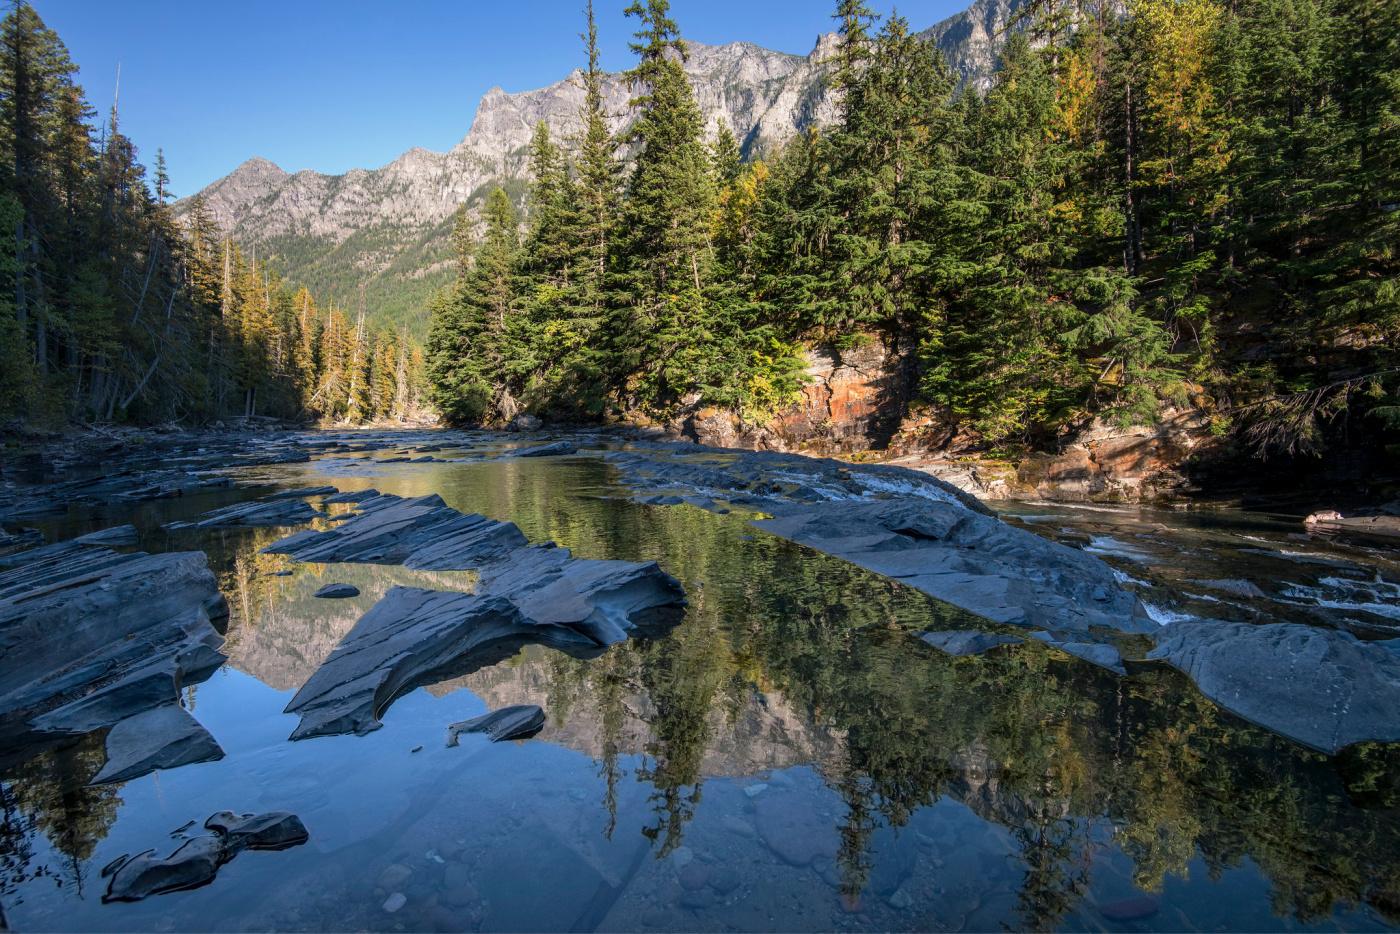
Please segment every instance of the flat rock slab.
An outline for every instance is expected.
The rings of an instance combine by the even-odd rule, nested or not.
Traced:
[[[1101,643],[1076,641],[1062,638],[1047,631],[1039,631],[1031,634],[1032,638],[1077,658],[1120,675],[1127,675],[1121,654],[1116,647]]]
[[[1278,734],[1330,755],[1352,744],[1365,741],[1400,742],[1400,656],[1375,643],[1364,642],[1348,633],[1291,623],[1257,625],[1206,620],[1184,620],[1163,627],[1148,658],[1165,661],[1185,673],[1205,695],[1225,709]]]
[[[133,525],[127,524],[90,533],[78,537],[73,541],[85,545],[118,546],[135,545],[138,540],[138,534],[136,529]]]
[[[539,733],[545,723],[545,714],[538,705],[511,705],[478,717],[451,724],[448,729],[447,747],[458,746],[459,736],[463,733],[485,733],[492,742],[519,739],[527,739]]]
[[[298,488],[280,491],[262,497],[262,501],[276,501],[317,496],[329,496],[339,493],[338,489],[333,486],[325,485],[314,487]]]
[[[159,769],[169,769],[187,764],[222,759],[223,751],[208,732],[183,708],[175,704],[167,704],[135,715],[118,722],[106,735],[106,763],[92,781],[93,785],[131,780]]]
[[[324,586],[315,592],[314,597],[331,599],[348,598],[360,595],[360,590],[353,585],[342,583],[332,583]]]
[[[211,511],[191,522],[177,522],[166,524],[163,528],[170,530],[191,528],[240,527],[278,527],[304,524],[322,515],[305,502],[294,499],[274,499],[268,500],[239,503]]]
[[[381,496],[378,490],[371,489],[361,491],[343,492],[328,496],[322,500],[323,504],[333,504],[356,503]]]
[[[103,870],[103,875],[111,877],[102,901],[136,901],[152,895],[198,887],[213,882],[220,867],[234,858],[244,849],[280,850],[305,843],[310,836],[299,818],[287,812],[276,812],[260,815],[239,815],[225,811],[216,813],[206,820],[205,827],[214,833],[189,839],[167,857],[156,857],[154,849],[132,856],[123,856]]]
[[[517,449],[511,452],[510,457],[542,457],[571,455],[577,453],[578,449],[573,443],[565,441],[559,441],[551,443],[527,448]]]
[[[24,553],[10,558],[16,563],[0,574],[0,729],[0,757],[52,734],[75,735],[113,726],[136,715],[178,702],[180,687],[205,679],[226,660],[219,649],[224,641],[211,620],[227,615],[227,607],[202,552],[124,553],[69,543],[37,550],[29,561]],[[121,731],[123,761],[158,760],[172,737],[168,731],[131,729]],[[141,750],[142,736],[152,744]]]
[[[947,501],[900,498],[862,502],[832,502],[797,509],[786,515],[754,522],[757,527],[896,580],[997,623],[1080,631],[1096,627],[1143,634],[1158,629],[1138,599],[1119,586],[1110,568],[1097,558]]]
[[[971,630],[928,632],[920,634],[919,639],[951,656],[965,656],[981,654],[994,648],[1005,645],[1021,644],[1023,640],[1012,636]]]
[[[325,563],[337,562],[395,564],[418,570],[471,570],[529,544],[516,525],[494,521],[478,514],[464,514],[448,507],[436,494],[410,499],[384,494],[359,503],[359,516],[325,532],[306,530],[281,540],[263,549],[265,553],[286,554],[299,561]]]

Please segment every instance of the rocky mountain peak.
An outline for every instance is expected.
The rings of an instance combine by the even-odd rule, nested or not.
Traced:
[[[327,300],[363,299],[372,315],[397,321],[422,312],[429,291],[448,277],[452,216],[461,205],[476,209],[497,183],[518,190],[526,175],[528,145],[535,126],[545,121],[555,139],[567,144],[581,134],[582,74],[575,68],[564,79],[543,88],[512,93],[495,86],[483,95],[467,134],[446,154],[415,147],[379,169],[355,169],[337,177],[304,170],[291,175],[266,159],[254,158],[200,192],[216,221],[242,245],[285,257],[286,273]],[[711,138],[726,122],[749,154],[765,151],[808,126],[829,123],[837,112],[826,86],[827,62],[835,48],[836,34],[822,34],[807,56],[777,51],[740,41],[717,45],[688,42],[685,66]],[[982,88],[988,83],[1002,36],[1023,0],[977,0],[965,11],[926,30],[967,85]],[[631,120],[628,103],[635,93],[621,74],[608,74],[603,83],[604,105],[615,133]],[[177,214],[188,207],[188,199],[176,204]]]

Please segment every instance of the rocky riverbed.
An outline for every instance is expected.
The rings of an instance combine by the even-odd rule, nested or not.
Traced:
[[[55,447],[7,463],[0,495],[0,758],[10,810],[0,902],[16,928],[147,927],[155,919],[223,918],[229,926],[476,929],[647,928],[1191,927],[1333,920],[1362,927],[1396,921],[1394,808],[1400,799],[1400,569],[1383,549],[1297,541],[1267,523],[1224,519],[1211,535],[1119,513],[1017,506],[998,515],[936,477],[896,468],[674,444],[606,433],[368,432],[161,434],[103,447]],[[309,845],[228,860],[209,842],[207,886],[118,904],[83,895],[92,868],[145,848],[174,809],[294,813],[310,832]],[[1196,861],[1246,857],[1270,898],[1242,896],[1251,881],[1201,874]],[[1385,839],[1360,873],[1332,863],[1339,838]],[[1251,775],[1292,775],[1287,793],[1260,804]],[[1292,821],[1293,856],[1266,849],[1270,819]],[[550,871],[513,872],[512,854],[548,850]],[[1080,863],[1038,864],[1046,833]],[[1289,873],[1302,857],[1324,866],[1303,892]],[[529,880],[549,876],[560,891],[539,906]],[[272,894],[254,909],[240,898],[258,879]],[[948,867],[984,850],[982,868],[961,876]],[[1182,805],[1162,813],[1164,771]],[[1147,842],[1178,837],[1169,857]],[[1306,548],[1323,563],[1292,562]]]

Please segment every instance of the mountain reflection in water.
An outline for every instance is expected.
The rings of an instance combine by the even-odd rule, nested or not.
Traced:
[[[1223,714],[1169,669],[1119,679],[1032,642],[965,659],[948,657],[914,638],[923,629],[987,628],[959,610],[842,562],[752,530],[741,516],[630,503],[597,459],[375,466],[347,458],[259,471],[287,487],[326,483],[407,495],[439,492],[451,507],[516,522],[532,541],[554,540],[584,557],[657,560],[688,589],[687,619],[663,638],[622,643],[587,661],[534,645],[501,663],[400,698],[375,734],[285,742],[296,720],[280,710],[363,613],[393,584],[470,590],[475,575],[368,565],[301,565],[258,551],[286,530],[157,531],[171,514],[144,504],[143,547],[205,549],[231,607],[225,671],[186,692],[194,713],[223,745],[227,758],[98,788],[84,787],[103,762],[100,736],[46,752],[2,777],[0,900],[15,929],[908,929],[1383,928],[1400,924],[1400,764],[1394,747],[1361,746],[1329,759]],[[207,887],[126,905],[100,905],[100,868],[121,853],[169,846],[171,829],[222,808],[294,810],[309,826],[311,843],[292,851],[243,855]],[[442,745],[448,722],[517,702],[541,705],[546,729],[526,743]],[[310,596],[326,582],[354,583],[362,595],[342,601]]]

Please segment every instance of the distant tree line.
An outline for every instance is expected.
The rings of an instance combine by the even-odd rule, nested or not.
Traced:
[[[1327,420],[1348,410],[1379,432],[1400,428],[1400,3],[1382,0],[1035,0],[1006,38],[999,70],[986,93],[962,92],[938,50],[896,15],[880,27],[863,0],[837,3],[838,43],[825,68],[840,109],[835,125],[802,133],[779,151],[745,160],[727,127],[711,145],[682,65],[687,51],[665,0],[635,0],[626,13],[637,20],[631,127],[622,139],[607,132],[592,10],[588,14],[582,134],[561,146],[541,124],[531,147],[532,180],[523,227],[504,192],[488,198],[479,239],[461,222],[459,281],[435,298],[427,364],[440,411],[462,423],[505,419],[518,410],[578,419],[640,411],[663,419],[705,403],[763,416],[795,398],[805,344],[842,350],[877,339],[893,353],[905,401],[990,444],[1038,444],[1095,415],[1149,423],[1169,404],[1203,406],[1223,429],[1244,426],[1258,449],[1317,447]]]
[[[129,422],[203,421],[234,416],[267,416],[358,421],[413,415],[421,409],[422,353],[401,335],[366,332],[362,314],[353,326],[338,308],[321,313],[306,290],[295,291],[264,262],[247,257],[217,229],[206,207],[196,200],[184,224],[173,217],[165,159],[159,151],[150,177],[120,127],[115,103],[105,124],[96,128],[67,49],[27,3],[19,0],[0,25],[0,420]]]

